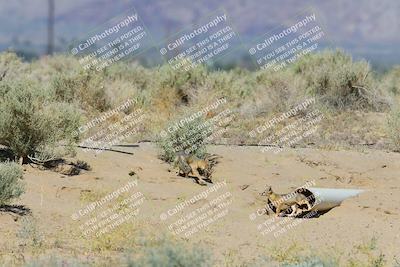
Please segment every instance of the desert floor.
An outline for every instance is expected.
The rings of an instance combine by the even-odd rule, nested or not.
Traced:
[[[383,252],[387,265],[400,259],[400,154],[374,150],[354,151],[327,151],[308,148],[300,149],[288,149],[278,154],[262,153],[258,147],[210,146],[208,151],[221,156],[213,174],[214,185],[227,181],[225,186],[212,193],[208,197],[186,206],[183,210],[165,220],[160,220],[160,215],[167,213],[177,205],[210,188],[212,184],[201,186],[190,179],[178,176],[171,166],[158,159],[156,147],[150,143],[140,143],[139,146],[115,147],[134,155],[106,151],[98,155],[79,150],[77,158],[88,162],[93,169],[76,176],[68,176],[49,170],[41,170],[29,165],[25,166],[26,193],[16,203],[30,209],[47,242],[55,245],[46,247],[41,253],[59,253],[90,256],[93,250],[86,245],[95,237],[90,236],[83,238],[78,227],[86,220],[74,221],[70,216],[89,204],[96,195],[104,196],[124,186],[130,181],[137,180],[138,184],[132,192],[140,191],[145,199],[134,219],[144,227],[152,229],[156,234],[171,233],[168,226],[182,216],[196,210],[209,201],[228,192],[227,213],[187,238],[181,234],[177,236],[191,243],[200,243],[212,251],[220,265],[230,265],[236,262],[248,262],[263,256],[290,257],[294,254],[322,254],[337,257],[342,261],[357,257],[375,257]],[[265,205],[265,198],[260,195],[267,183],[278,192],[289,192],[293,188],[303,185],[308,181],[314,182],[316,187],[364,189],[368,191],[345,201],[338,207],[317,218],[306,219],[276,218],[272,215],[253,215]],[[3,258],[26,258],[17,237],[23,218],[10,212],[0,212],[0,249]],[[259,225],[267,220],[274,220],[272,224],[284,223],[280,235],[275,231],[262,234]],[[106,235],[118,231],[118,227]],[[137,173],[130,177],[131,170]]]

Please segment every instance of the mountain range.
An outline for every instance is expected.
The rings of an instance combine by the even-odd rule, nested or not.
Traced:
[[[74,39],[83,36],[103,23],[115,17],[129,9],[135,8],[156,42],[161,42],[169,36],[197,22],[218,8],[224,8],[230,20],[235,26],[243,41],[247,42],[258,38],[277,26],[284,24],[305,8],[312,7],[323,20],[330,39],[338,46],[350,52],[355,57],[363,57],[377,65],[385,65],[400,64],[400,52],[398,48],[400,44],[400,0],[362,0],[358,1],[338,0],[312,1],[288,0],[199,0],[195,1],[179,0],[121,0],[117,1],[107,0],[55,0],[55,38],[57,51],[65,51],[69,43]],[[47,28],[48,0],[13,0],[0,3],[0,50],[12,48],[28,56],[41,55],[45,53],[47,42]]]

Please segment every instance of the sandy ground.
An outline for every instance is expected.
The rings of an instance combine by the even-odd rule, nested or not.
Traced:
[[[214,252],[217,258],[226,264],[230,257],[248,261],[270,254],[275,250],[295,245],[305,252],[326,253],[339,256],[344,259],[353,257],[354,248],[372,239],[376,240],[377,246],[376,250],[383,253],[388,264],[400,256],[400,154],[369,150],[364,152],[342,151],[327,151],[312,149],[290,149],[277,154],[265,154],[255,147],[238,147],[212,146],[209,151],[222,157],[213,174],[214,185],[226,180],[226,186],[210,194],[208,201],[229,191],[231,202],[227,203],[228,213],[193,235],[182,238],[195,242],[201,242]],[[177,176],[174,171],[168,171],[171,167],[157,158],[157,149],[150,143],[141,143],[139,147],[131,147],[117,148],[134,154],[133,155],[111,152],[104,152],[96,156],[92,153],[78,152],[77,158],[87,161],[94,169],[77,176],[67,176],[26,166],[25,171],[26,192],[16,204],[21,204],[30,209],[49,239],[62,235],[69,235],[64,246],[85,253],[79,239],[75,239],[74,233],[79,232],[70,215],[88,205],[80,199],[85,190],[107,194],[123,186],[133,179],[138,179],[138,186],[134,189],[143,193],[145,200],[137,217],[161,232],[169,232],[168,226],[181,216],[199,208],[208,202],[204,199],[185,207],[182,212],[170,216],[164,221],[160,219],[160,214],[165,214],[179,204],[212,187],[212,184],[201,186],[188,179]],[[303,185],[308,181],[313,181],[316,187],[343,188],[361,188],[369,191],[356,197],[346,200],[339,206],[318,218],[306,219],[287,219],[264,215],[250,219],[251,215],[265,205],[265,198],[259,195],[269,183],[277,192],[290,192],[291,188]],[[15,221],[10,213],[0,212],[0,221],[0,247],[9,254],[16,246],[15,237],[21,220]],[[259,225],[269,219],[274,219],[273,225],[280,222],[293,225],[287,227],[284,233],[278,234],[274,231],[262,234]],[[136,175],[132,177],[127,174],[131,171],[136,171]]]

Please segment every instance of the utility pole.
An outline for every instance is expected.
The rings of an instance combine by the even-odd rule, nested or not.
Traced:
[[[54,0],[48,0],[48,40],[47,53],[48,55],[52,55],[54,51],[54,21],[55,5]]]

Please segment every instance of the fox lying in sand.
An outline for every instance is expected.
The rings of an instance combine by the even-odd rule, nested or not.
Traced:
[[[276,212],[276,216],[280,216],[281,212],[286,210],[290,208],[292,212],[286,216],[291,216],[295,217],[302,213],[304,210],[299,207],[306,205],[309,211],[312,207],[308,198],[297,190],[289,194],[280,194],[274,193],[271,187],[267,185],[266,190],[260,194],[263,196],[267,196],[270,205],[276,206],[275,214]]]
[[[190,174],[196,177],[199,184],[204,185],[206,184],[202,176],[208,180],[210,180],[211,173],[210,171],[211,167],[207,159],[200,159],[194,155],[186,154],[183,152],[179,152],[175,158],[174,163],[174,168],[178,168],[179,175],[183,175],[187,178]]]

